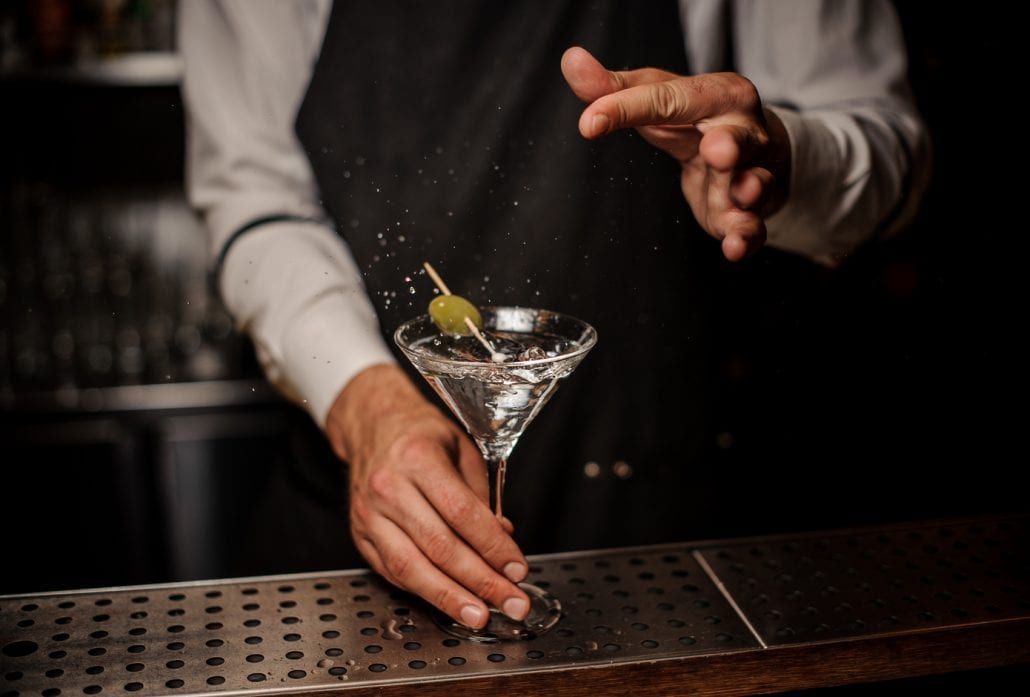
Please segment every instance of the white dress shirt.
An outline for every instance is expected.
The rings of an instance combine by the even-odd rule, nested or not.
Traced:
[[[303,405],[322,427],[332,403],[350,379],[368,366],[395,360],[383,340],[356,263],[322,209],[314,177],[294,131],[294,122],[317,58],[331,8],[331,0],[181,0],[179,7],[179,46],[184,62],[183,94],[187,110],[187,193],[209,230],[211,261],[219,258],[230,236],[244,224],[266,215],[287,214],[308,218],[313,222],[278,222],[259,226],[236,239],[227,250],[220,270],[220,291],[239,328],[250,335],[267,376],[287,396]],[[754,82],[765,104],[775,109],[790,136],[793,165],[789,200],[767,222],[769,244],[833,267],[865,240],[897,230],[911,218],[928,177],[929,143],[907,89],[905,51],[897,19],[887,3],[861,0],[679,0],[690,64],[697,73],[721,70],[727,11],[733,16],[733,68]],[[360,79],[360,65],[339,79]]]

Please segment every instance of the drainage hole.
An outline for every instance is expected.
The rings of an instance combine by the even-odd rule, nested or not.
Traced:
[[[167,649],[175,651],[184,649],[185,643],[176,641],[171,643],[167,644]]]
[[[406,642],[403,647],[407,650],[417,650],[421,648],[421,644],[418,642]]]
[[[441,642],[443,646],[451,647],[455,647],[459,645],[461,641],[451,638],[447,638],[449,639],[445,639]]]
[[[306,671],[297,669],[299,670],[292,670],[288,672],[288,677],[295,679],[300,679],[306,677],[307,674]]]
[[[212,676],[206,679],[207,684],[214,685],[220,685],[225,682],[225,678],[221,676]]]
[[[583,649],[577,646],[572,646],[565,649],[565,654],[571,657],[578,657],[583,655]]]
[[[183,687],[184,681],[180,679],[173,679],[166,682],[165,686],[169,688],[175,689]]]
[[[102,655],[106,653],[106,649],[102,647],[96,647],[89,650],[88,654],[92,656],[97,656]]]
[[[55,678],[59,677],[65,673],[62,669],[52,669],[45,672],[45,676],[49,678]]]
[[[260,682],[265,681],[266,677],[264,673],[252,673],[247,676],[247,680],[251,682]]]
[[[369,671],[374,672],[383,672],[387,670],[387,665],[379,663],[369,665]]]
[[[284,641],[297,641],[301,639],[301,635],[294,633],[290,633],[283,636]]]
[[[299,651],[290,651],[285,654],[285,658],[292,660],[297,660],[304,657],[303,653]]]
[[[413,669],[422,669],[426,667],[426,662],[421,660],[413,660],[408,663],[408,666]]]
[[[86,674],[95,675],[99,674],[104,671],[104,667],[100,666],[91,666],[85,669]]]
[[[333,667],[328,670],[328,674],[335,676],[340,676],[346,674],[347,670],[343,667],[337,666],[338,667]]]
[[[52,651],[49,655],[48,653],[49,658],[54,659],[59,659],[64,658],[67,654],[67,652],[62,650]]]
[[[260,662],[264,660],[264,656],[260,654],[251,654],[246,657],[246,661],[252,663],[256,663]]]
[[[488,655],[488,660],[496,663],[505,661],[506,658],[504,654],[493,653]]]
[[[332,639],[340,637],[340,632],[335,630],[328,630],[322,633],[323,638]]]
[[[126,666],[126,670],[130,672],[138,672],[143,670],[145,666],[141,663],[131,663]]]
[[[107,631],[102,630],[98,630],[91,633],[89,637],[96,639],[106,638],[109,635]]]
[[[170,669],[177,669],[183,667],[184,661],[176,659],[177,660],[173,660],[166,662],[166,667]]]
[[[296,606],[298,602],[291,600],[287,600],[279,603],[280,608],[292,608]]]
[[[370,653],[374,654],[382,651],[382,646],[372,644],[374,645],[367,645],[364,649],[366,653]]]
[[[220,639],[212,639],[205,642],[207,646],[213,648],[221,647],[224,643],[224,641]]]
[[[55,697],[61,694],[61,690],[57,688],[47,688],[42,691],[43,697]]]
[[[373,627],[365,627],[360,630],[360,634],[366,636],[370,636],[378,634],[378,630]]]
[[[341,648],[332,648],[326,649],[325,654],[326,656],[335,657],[341,656],[343,652]]]
[[[206,660],[207,665],[214,666],[219,666],[224,664],[224,658],[216,656],[217,657],[211,657]]]
[[[615,653],[621,649],[620,645],[612,643],[607,643],[603,645],[603,651],[610,653]]]
[[[244,639],[244,642],[249,645],[253,645],[260,644],[263,640],[263,638],[259,636],[249,636]]]
[[[83,688],[83,692],[90,695],[97,694],[102,691],[101,686],[97,685],[90,685]]]
[[[143,688],[143,684],[139,682],[131,682],[124,685],[124,690],[132,692],[141,690]],[[44,697],[48,697],[45,694]]]
[[[148,631],[142,627],[131,628],[128,633],[132,636],[140,636],[146,633]]]
[[[654,640],[647,639],[640,642],[641,646],[648,648],[655,648],[659,646],[658,642]]]
[[[462,657],[455,656],[447,660],[450,665],[457,666],[463,665],[466,663],[466,659]]]

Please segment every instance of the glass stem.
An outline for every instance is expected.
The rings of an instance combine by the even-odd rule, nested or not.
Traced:
[[[507,465],[507,458],[491,458],[487,460],[489,495],[489,500],[491,511],[492,509],[498,519],[502,518],[502,501]]]

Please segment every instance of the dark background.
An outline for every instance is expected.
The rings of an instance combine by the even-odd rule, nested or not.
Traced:
[[[0,594],[286,572],[364,564],[330,549],[346,539],[329,503],[311,520],[288,514],[313,482],[302,464],[329,456],[310,419],[266,388],[246,342],[225,330],[226,316],[208,289],[201,315],[183,305],[205,271],[194,262],[173,269],[110,234],[111,214],[182,202],[183,111],[175,79],[108,79],[69,65],[79,56],[172,50],[171,1],[131,2],[124,17],[102,16],[92,3],[0,1],[0,439],[0,507],[2,515]],[[870,244],[832,273],[769,249],[729,271],[728,313],[719,329],[720,362],[712,367],[725,387],[719,413],[725,422],[723,476],[740,491],[740,514],[727,536],[904,520],[1027,511],[1021,448],[1025,377],[1023,239],[1023,116],[1012,104],[1022,82],[1016,12],[984,2],[955,13],[916,3],[897,3],[910,48],[912,85],[935,142],[933,182],[920,217],[895,240]],[[1025,668],[880,684],[899,691],[946,686],[980,690],[1026,676]],[[171,233],[143,215],[128,232],[138,240]],[[103,286],[82,301],[83,279],[100,268]],[[55,351],[53,337],[62,330],[75,338],[75,351]],[[135,385],[185,386],[185,392],[131,393]],[[135,284],[127,297],[111,281],[126,270]],[[201,239],[194,220],[183,233],[194,246]],[[313,527],[325,531],[316,544],[304,533]],[[125,320],[120,324],[100,321],[109,312]],[[146,295],[155,286],[171,291]]]
[[[175,79],[112,80],[69,65],[86,42],[97,55],[172,50],[169,3],[129,3],[133,15],[105,19],[81,5],[0,3],[5,45],[0,57],[0,431],[5,443],[0,478],[5,523],[3,593],[305,570],[325,550],[294,543],[306,524],[326,527],[325,548],[347,536],[331,519],[278,518],[312,481],[297,464],[328,456],[321,437],[305,415],[285,403],[265,386],[247,343],[226,330],[227,318],[208,288],[201,316],[184,306],[205,270],[195,264],[171,270],[139,249],[123,249],[107,227],[112,213],[182,202],[183,111]],[[1017,172],[1024,149],[1020,116],[1010,105],[1018,44],[1008,38],[1015,19],[994,6],[961,15],[898,3],[910,45],[912,84],[936,146],[933,182],[919,219],[898,239],[870,244],[833,273],[769,249],[729,270],[728,311],[719,328],[720,417],[725,421],[723,476],[740,490],[740,515],[726,536],[1027,509],[1019,464],[1025,348],[1020,329],[1025,282],[1016,269],[1023,230]],[[86,257],[81,240],[84,215],[107,282],[85,306],[80,303]],[[167,391],[131,400],[133,385],[186,386],[185,399],[174,406]],[[135,281],[130,308],[109,281],[126,268]],[[54,354],[52,335],[64,328],[76,338],[74,355]],[[120,329],[134,321],[143,362],[132,368],[133,344]],[[81,328],[75,317],[109,314],[123,319]],[[146,240],[154,221],[142,215],[131,234]],[[154,316],[171,318],[171,331],[149,332]],[[183,234],[197,244],[200,231],[193,220]],[[336,556],[334,565],[360,565],[360,559]],[[145,295],[152,286],[175,291]]]

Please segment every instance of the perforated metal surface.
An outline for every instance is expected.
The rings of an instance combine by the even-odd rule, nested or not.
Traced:
[[[757,641],[692,556],[690,548],[677,546],[558,556],[534,559],[530,579],[561,598],[565,615],[553,631],[530,641],[484,645],[458,641],[435,627],[419,601],[396,591],[364,571],[311,575],[0,598],[1,697],[115,694],[151,695],[273,691],[300,691],[447,678],[757,649]]]
[[[699,551],[768,646],[913,630],[1030,616],[1030,524],[1025,517],[1001,520],[959,523],[947,525],[916,525],[887,531],[802,537],[725,545]]]

